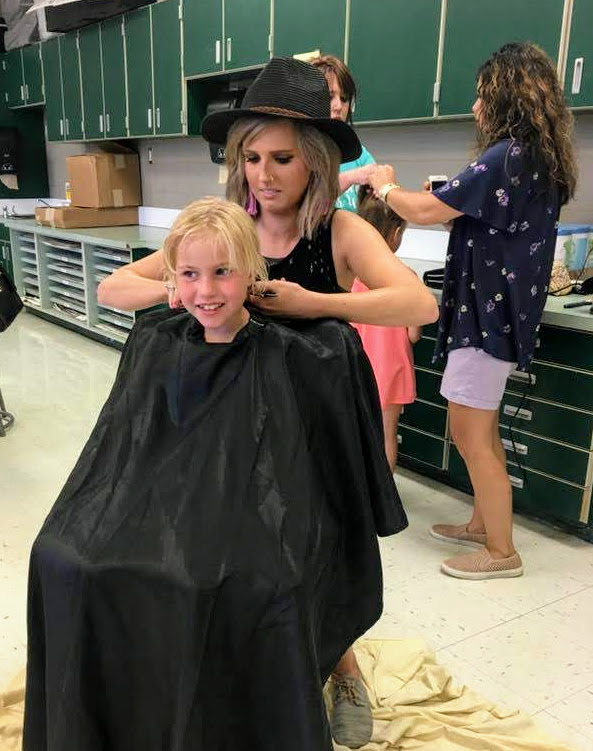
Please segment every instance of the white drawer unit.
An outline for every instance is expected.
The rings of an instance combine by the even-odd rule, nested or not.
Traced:
[[[93,298],[96,301],[96,289],[100,281],[118,269],[132,261],[131,251],[127,249],[119,249],[100,246],[94,246],[90,248],[92,259],[93,278],[91,282],[94,292]],[[119,338],[125,339],[133,326],[135,318],[134,313],[117,309],[106,305],[101,305],[96,302],[95,317],[94,322],[97,328]]]
[[[88,314],[85,291],[85,279],[82,243],[49,237],[38,234],[38,245],[40,256],[47,279],[47,287],[49,299],[52,308],[65,316],[80,322],[88,322]]]
[[[15,279],[25,304],[37,307],[41,307],[41,289],[38,256],[35,233],[16,232],[12,242],[12,252],[15,271]]]

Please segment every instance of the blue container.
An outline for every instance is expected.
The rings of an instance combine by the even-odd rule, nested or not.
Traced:
[[[564,263],[568,270],[577,274],[583,269],[587,255],[589,235],[590,229],[589,225],[571,224],[562,225],[562,230],[569,230],[571,236],[570,240],[565,241],[565,256]]]
[[[554,262],[566,265],[567,258],[572,252],[572,230],[566,225],[561,224],[558,228],[554,256]]]

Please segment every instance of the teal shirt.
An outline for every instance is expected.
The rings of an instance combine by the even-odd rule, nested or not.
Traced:
[[[356,185],[352,185],[343,193],[339,196],[335,204],[335,208],[344,209],[356,213],[358,204],[358,191],[360,186]],[[363,166],[376,163],[374,159],[367,149],[363,145],[361,156],[357,159],[340,165],[340,173],[346,172],[353,169]]]

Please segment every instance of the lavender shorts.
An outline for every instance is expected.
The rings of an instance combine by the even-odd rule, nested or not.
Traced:
[[[449,401],[458,404],[479,409],[490,410],[498,410],[500,405],[508,376],[516,368],[517,364],[498,359],[479,349],[472,347],[454,349],[449,354],[442,380],[440,391],[441,395]]]

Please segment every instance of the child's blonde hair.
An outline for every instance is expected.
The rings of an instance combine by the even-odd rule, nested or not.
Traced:
[[[258,238],[254,223],[246,211],[235,203],[216,197],[206,197],[190,204],[183,209],[174,222],[163,244],[164,262],[168,279],[174,279],[178,253],[180,245],[188,238],[195,235],[206,236],[219,242],[228,252],[228,262],[230,266],[248,277],[252,283],[267,279],[267,267],[264,259],[260,254]]]

